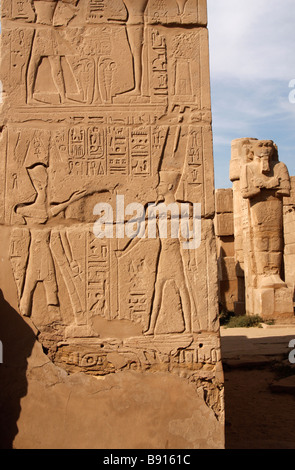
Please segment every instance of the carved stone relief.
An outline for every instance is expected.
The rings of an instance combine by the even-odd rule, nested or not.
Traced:
[[[202,0],[22,0],[4,0],[2,7],[2,49],[1,76],[5,98],[2,108],[1,170],[4,176],[0,206],[2,223],[11,228],[10,258],[17,291],[20,315],[29,317],[38,332],[38,337],[53,362],[69,372],[82,371],[95,375],[104,375],[125,369],[183,371],[222,387],[219,335],[216,249],[213,225],[214,207],[214,189],[206,2]],[[150,212],[170,203],[180,210],[184,203],[191,209],[200,203],[200,243],[192,249],[184,249],[181,237],[159,236],[159,219],[155,214],[156,237],[129,237],[126,230],[132,231],[132,213],[121,214],[117,205],[123,195],[125,207],[135,203],[145,208],[143,231],[147,230]],[[112,237],[97,237],[94,230],[98,217],[94,207],[106,203],[113,218],[104,227]],[[173,214],[168,219],[168,232],[173,226]],[[195,220],[190,212],[189,225]]]

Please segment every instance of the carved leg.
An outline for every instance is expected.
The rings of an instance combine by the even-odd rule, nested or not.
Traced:
[[[183,284],[179,287],[179,291],[181,300],[185,326],[185,332],[190,333],[191,331],[191,304],[189,294],[187,288],[185,284]]]
[[[20,311],[23,316],[28,316],[28,318],[31,314],[31,310],[33,294],[37,284],[37,280],[35,275],[35,271],[31,269],[29,264],[27,271],[23,294],[20,301]]]
[[[61,57],[59,56],[50,56],[49,59],[51,67],[53,81],[60,95],[62,105],[66,100],[66,92],[64,79],[63,72],[61,64]]]
[[[138,96],[142,95],[141,94],[142,74],[143,73],[142,58],[143,43],[144,27],[141,25],[127,25],[127,33],[131,51],[133,56],[134,68],[134,90],[128,93],[131,93]]]
[[[151,314],[150,323],[149,329],[144,333],[147,335],[153,335],[160,310],[162,302],[163,292],[165,282],[164,278],[160,280],[156,281],[155,288],[155,293],[154,297],[152,310]]]
[[[47,306],[58,306],[59,304],[58,296],[57,294],[58,290],[55,278],[55,274],[51,273],[46,280],[43,281],[44,286],[46,295]]]
[[[37,74],[38,69],[42,58],[41,58],[39,54],[34,54],[34,51],[32,54],[28,69],[27,78],[27,103],[30,104],[38,103],[38,101],[33,98],[34,91]]]

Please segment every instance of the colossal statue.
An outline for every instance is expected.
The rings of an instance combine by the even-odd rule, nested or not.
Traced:
[[[245,272],[246,296],[246,311],[251,314],[257,314],[264,318],[272,318],[289,319],[293,317],[293,308],[292,295],[283,278],[282,264],[284,243],[283,236],[283,198],[290,196],[290,177],[286,165],[279,161],[277,148],[273,141],[269,140],[245,139],[238,139],[232,143],[231,179],[234,183],[233,187],[235,206],[235,234],[238,247],[242,246],[237,254],[237,258]]]

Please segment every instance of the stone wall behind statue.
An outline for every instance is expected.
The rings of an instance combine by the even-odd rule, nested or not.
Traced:
[[[220,310],[224,312],[233,312],[237,315],[241,315],[245,314],[245,296],[244,273],[236,259],[234,228],[233,193],[232,188],[226,189],[216,189],[216,206],[215,229],[217,240],[218,267],[219,285],[219,298]]]

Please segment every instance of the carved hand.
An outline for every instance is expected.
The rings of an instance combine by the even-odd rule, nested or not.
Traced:
[[[272,189],[278,187],[279,187],[280,183],[278,178],[277,177],[273,177],[271,178],[267,181],[266,188],[268,189]]]
[[[75,261],[71,261],[70,266],[72,270],[75,275],[79,275],[80,273],[80,268],[77,262]]]
[[[265,181],[262,179],[258,179],[260,178],[256,179],[255,184],[258,188],[262,189],[265,188]]]
[[[275,188],[279,186],[279,179],[276,177],[273,177],[269,178],[264,178],[266,179],[260,178],[262,179],[258,178],[255,181],[256,188],[257,187],[261,189],[271,189]]]
[[[86,190],[82,190],[74,192],[70,199],[71,202],[79,200],[80,198],[86,194]]]

